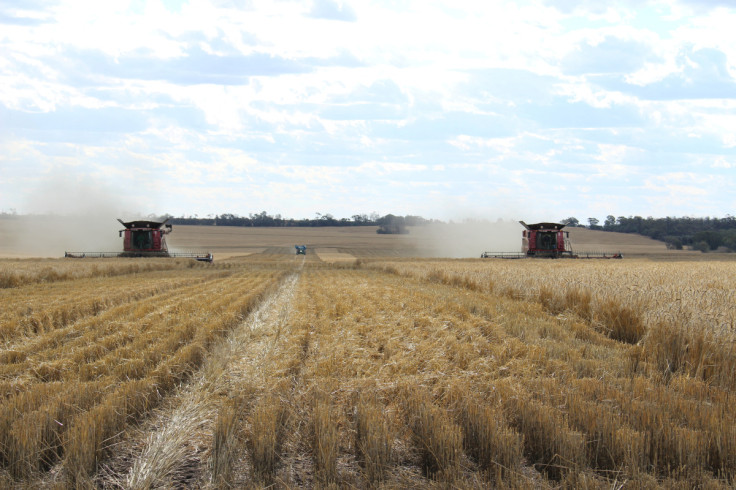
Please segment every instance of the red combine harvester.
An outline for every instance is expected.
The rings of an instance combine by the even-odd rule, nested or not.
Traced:
[[[501,258],[506,259],[539,258],[623,258],[621,253],[612,254],[604,252],[573,252],[568,231],[563,231],[565,224],[555,223],[542,223],[530,224],[520,221],[525,230],[522,231],[522,253],[508,252],[483,252],[480,258]]]
[[[65,258],[94,258],[117,257],[161,257],[190,258],[200,261],[213,262],[213,257],[212,253],[185,252],[169,252],[166,242],[165,235],[171,233],[173,226],[167,223],[168,219],[162,222],[143,220],[124,222],[118,218],[118,221],[126,228],[119,231],[119,235],[124,238],[123,247],[123,252],[65,252]]]

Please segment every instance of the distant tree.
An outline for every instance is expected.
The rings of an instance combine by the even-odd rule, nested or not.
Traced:
[[[688,247],[692,249],[698,249],[703,248],[702,243],[705,243],[709,250],[731,250],[736,251],[736,217],[728,215],[724,218],[705,217],[701,218],[687,217],[675,217],[655,218],[649,215],[646,219],[640,216],[619,216],[614,219],[613,215],[608,215],[602,228],[607,231],[639,234],[663,241],[671,248]],[[569,218],[562,223],[569,222],[573,218]]]
[[[567,218],[562,220],[561,223],[566,225],[567,226],[572,227],[576,227],[580,226],[579,220],[577,218],[573,217],[569,217]]]
[[[728,233],[724,239],[723,242],[723,246],[724,246],[731,252],[736,252],[736,231],[731,231],[733,232]]]
[[[701,231],[694,234],[693,237],[693,241],[697,243],[705,242],[708,246],[710,250],[715,250],[722,245],[723,238],[722,234],[715,231]]]
[[[698,250],[704,253],[708,252],[710,249],[707,242],[703,241],[701,241],[693,245],[693,250]]]
[[[666,245],[668,249],[681,250],[683,249],[683,245],[681,239],[678,237],[670,236],[666,236],[664,239]]]
[[[382,217],[374,212],[369,215],[363,214],[356,214],[350,218],[337,218],[329,213],[315,213],[315,218],[305,218],[301,219],[285,218],[280,214],[272,216],[265,211],[258,213],[251,213],[247,216],[241,216],[232,213],[210,214],[205,218],[194,215],[175,217],[168,215],[163,216],[171,216],[171,224],[231,226],[272,227],[307,227],[373,225],[383,226],[381,233],[408,233],[407,227],[425,225],[433,223],[442,223],[438,220],[426,219],[420,216],[409,215],[405,216],[398,216],[391,214]],[[0,212],[0,217],[4,218],[10,216],[5,212]],[[153,215],[148,218],[155,221],[161,218]]]
[[[597,225],[599,224],[599,220],[596,218],[590,217],[592,218],[588,218],[589,228],[592,229],[596,229],[601,228]]]
[[[378,218],[377,223],[379,226],[377,233],[382,234],[407,234],[408,230],[406,226],[404,217],[389,214],[379,219]]]
[[[612,215],[608,215],[605,220],[603,225],[604,229],[609,230],[614,228],[616,224],[616,218]]]
[[[334,226],[336,223],[337,225],[337,221],[331,213],[327,213],[322,215],[319,221],[321,226]]]

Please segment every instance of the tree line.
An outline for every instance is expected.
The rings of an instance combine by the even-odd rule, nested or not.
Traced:
[[[724,218],[717,218],[705,217],[701,218],[687,217],[645,218],[638,216],[629,217],[608,215],[601,226],[599,219],[593,218],[588,218],[588,226],[583,225],[576,218],[571,217],[561,221],[568,226],[582,226],[590,229],[639,234],[667,243],[668,248],[681,250],[685,247],[705,252],[718,250],[736,252],[736,217],[728,215]]]
[[[400,216],[389,214],[381,216],[376,213],[354,215],[350,218],[336,218],[328,213],[316,213],[315,218],[296,219],[283,217],[279,214],[271,215],[264,211],[260,213],[250,213],[247,217],[229,213],[204,217],[192,216],[183,216],[177,217],[167,214],[161,217],[161,220],[169,219],[169,223],[184,225],[233,226],[256,227],[311,227],[334,226],[378,226],[377,233],[396,234],[408,233],[407,227],[424,225],[432,223],[439,223],[440,221],[412,215]]]

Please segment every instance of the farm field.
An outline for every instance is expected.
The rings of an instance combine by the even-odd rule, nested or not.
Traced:
[[[233,252],[211,264],[175,259],[0,259],[0,488],[97,488],[266,488],[354,487],[359,488],[508,488],[732,488],[736,475],[736,411],[732,410],[736,370],[736,262],[641,258],[610,261],[437,259],[405,257],[411,251],[376,241],[353,247],[340,235],[316,236],[306,256],[294,256],[295,236],[251,238],[248,251],[222,237],[220,244]]]
[[[305,244],[309,250],[326,253],[342,253],[358,258],[395,257],[437,257],[476,258],[484,251],[519,251],[522,226],[515,222],[491,223],[472,223],[438,224],[410,228],[408,235],[377,235],[375,226],[297,228],[275,228],[175,225],[173,233],[166,238],[172,251],[211,251],[217,259],[260,253],[291,253],[295,244]],[[17,258],[43,257],[48,258],[62,257],[65,251],[110,252],[122,249],[122,240],[118,235],[119,223],[113,218],[98,218],[87,220],[56,217],[32,217],[0,218],[0,257]],[[626,256],[641,256],[664,259],[703,259],[701,252],[668,251],[663,243],[638,235],[594,231],[581,228],[571,228],[570,235],[575,250],[621,252]],[[708,254],[709,261],[725,254]]]

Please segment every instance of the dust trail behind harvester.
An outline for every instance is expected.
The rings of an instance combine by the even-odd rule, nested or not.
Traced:
[[[14,256],[63,257],[65,251],[92,251],[109,252],[122,251],[122,241],[117,231],[122,228],[116,217],[131,218],[130,213],[123,213],[124,205],[114,190],[95,182],[91,178],[60,175],[52,175],[41,182],[37,188],[33,190],[31,199],[23,208],[29,215],[11,217],[0,220],[0,231],[2,231],[2,240],[0,244],[0,254]]]
[[[466,221],[459,223],[437,224],[415,227],[410,231],[418,252],[421,256],[433,257],[466,258],[478,258],[483,251],[516,252],[521,251],[521,232],[524,228],[516,221],[499,221],[494,222],[486,221]]]
[[[8,237],[7,242],[0,245],[0,253],[12,256],[41,257],[63,257],[65,251],[74,251],[83,250],[87,251],[111,252],[122,251],[122,240],[118,235],[118,229],[122,227],[115,219],[115,215],[111,214],[107,216],[92,216],[88,217],[72,216],[22,216],[12,219],[5,220],[0,224],[4,231],[3,235]]]

